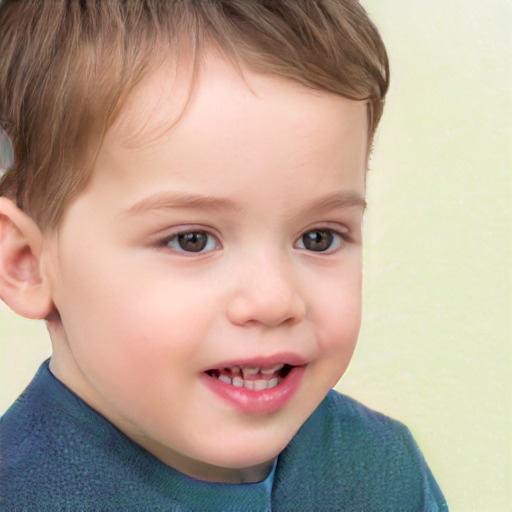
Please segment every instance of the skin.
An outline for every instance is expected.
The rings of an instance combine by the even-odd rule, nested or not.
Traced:
[[[97,158],[92,183],[69,207],[57,232],[42,234],[33,253],[45,287],[40,308],[60,312],[49,324],[53,348],[50,370],[73,391],[161,461],[193,477],[208,481],[255,482],[266,477],[272,462],[346,370],[356,344],[361,318],[362,236],[367,146],[366,105],[333,94],[311,90],[282,78],[254,74],[246,70],[243,79],[223,58],[210,54],[188,98],[188,82],[165,68],[152,74],[138,88],[107,135]],[[292,398],[279,410],[265,415],[242,412],[212,392],[200,379],[204,371],[222,363],[292,353],[308,362],[300,384]],[[206,249],[195,253],[184,251],[177,236],[181,232],[207,233]],[[332,243],[324,252],[306,248],[304,234],[313,232],[332,237]],[[17,217],[2,205],[14,224]]]

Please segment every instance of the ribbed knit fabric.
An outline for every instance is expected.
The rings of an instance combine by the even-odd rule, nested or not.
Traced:
[[[50,512],[69,511],[144,511],[209,512],[222,511],[253,512],[347,511],[360,512],[444,512],[448,510],[444,498],[408,430],[401,424],[369,409],[349,398],[332,390],[278,458],[275,475],[260,483],[235,485],[202,482],[188,477],[165,465],[133,442],[103,417],[92,409],[53,376],[45,361],[30,385],[0,421],[1,459],[1,479],[0,510],[5,512],[18,511]]]

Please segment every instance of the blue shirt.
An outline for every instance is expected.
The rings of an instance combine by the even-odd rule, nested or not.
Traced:
[[[161,462],[131,440],[56,379],[44,362],[31,384],[0,420],[1,458],[1,479],[0,510],[5,511],[118,511],[243,512],[286,511],[445,512],[449,507],[407,428],[400,423],[367,408],[350,398],[332,390],[281,454],[270,476],[264,482],[247,484],[227,484],[203,482],[186,476]]]

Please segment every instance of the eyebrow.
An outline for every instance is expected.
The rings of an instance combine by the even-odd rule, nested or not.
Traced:
[[[224,211],[240,213],[241,209],[235,205],[235,203],[229,199],[218,197],[190,193],[170,192],[157,192],[135,203],[123,212],[129,216],[147,213],[157,210],[180,209],[202,209],[214,211]]]
[[[340,209],[354,207],[359,207],[365,210],[367,206],[365,198],[360,194],[356,192],[336,192],[331,194],[324,196],[319,199],[312,202],[307,208],[314,210],[317,209],[321,210],[324,209]]]
[[[243,209],[230,199],[219,197],[191,193],[171,192],[157,192],[137,202],[122,212],[129,216],[133,216],[152,212],[153,211],[175,209],[201,209],[211,211],[242,213]],[[363,196],[355,192],[337,192],[321,197],[304,206],[304,211],[313,210],[341,209],[342,208],[359,207],[366,210],[366,202]]]

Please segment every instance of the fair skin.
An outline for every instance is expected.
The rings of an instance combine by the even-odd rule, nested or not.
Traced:
[[[362,224],[367,147],[366,105],[325,92],[314,91],[285,79],[245,72],[245,82],[225,60],[212,54],[203,66],[186,110],[176,107],[176,98],[187,88],[165,70],[154,73],[140,85],[107,135],[96,162],[92,182],[69,207],[57,231],[41,234],[33,222],[3,199],[0,204],[5,220],[2,241],[11,256],[3,258],[2,298],[27,316],[46,317],[54,308],[61,315],[49,321],[53,350],[50,369],[64,383],[130,437],[163,462],[195,478],[211,481],[252,482],[265,478],[271,464],[346,369],[356,345],[361,315]],[[219,383],[218,376],[242,376],[238,367],[260,366],[259,378],[273,383],[266,391],[238,389],[231,383]],[[33,295],[23,300],[15,285],[30,275]],[[32,249],[22,254],[16,236]],[[163,129],[168,118],[176,121],[170,129]],[[35,307],[22,306],[32,300]]]

